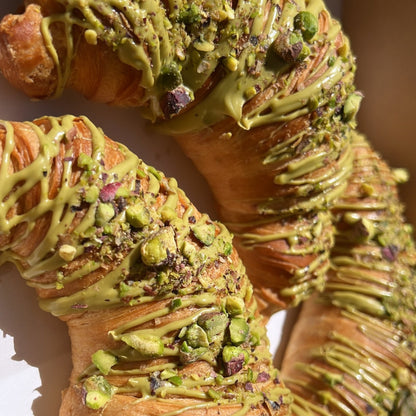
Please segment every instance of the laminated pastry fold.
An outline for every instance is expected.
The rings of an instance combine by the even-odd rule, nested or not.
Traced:
[[[73,366],[69,387],[64,392],[60,415],[166,415],[288,415],[291,397],[272,365],[266,333],[244,268],[232,244],[232,236],[222,224],[212,221],[194,207],[177,185],[176,181],[144,163],[121,144],[112,141],[86,117],[63,116],[59,118],[47,117],[30,122],[0,122],[0,175],[1,181],[0,262],[14,262],[29,286],[36,290],[41,308],[67,322],[71,341]]]
[[[343,192],[352,167],[352,157],[350,132],[361,98],[353,86],[355,66],[348,41],[342,32],[339,23],[332,19],[322,0],[243,0],[235,1],[201,0],[194,1],[120,0],[81,1],[77,0],[39,0],[26,2],[25,14],[5,16],[0,26],[0,68],[8,80],[31,97],[44,98],[59,95],[66,86],[77,90],[90,99],[122,106],[136,106],[165,133],[174,136],[208,181],[218,202],[221,218],[236,236],[235,243],[244,261],[265,313],[298,304],[316,290],[322,290],[329,265],[328,254],[333,244],[333,229],[329,209],[334,200]]]
[[[298,416],[391,415],[413,415],[416,411],[416,365],[415,340],[416,308],[415,299],[416,283],[415,274],[416,256],[411,227],[404,222],[396,186],[403,178],[403,171],[392,171],[361,135],[354,135],[353,144],[355,158],[353,174],[344,196],[337,201],[334,211],[337,234],[327,286],[323,293],[304,302],[283,360],[282,376],[295,395],[293,414]]]

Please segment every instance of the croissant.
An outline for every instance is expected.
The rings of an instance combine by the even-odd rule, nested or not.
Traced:
[[[122,145],[112,141],[86,117],[65,116],[60,118],[46,117],[30,122],[0,122],[2,207],[0,242],[1,262],[14,262],[27,283],[36,290],[41,308],[67,323],[71,341],[73,366],[69,387],[64,391],[60,415],[159,415],[288,415],[291,397],[272,365],[267,336],[243,265],[232,245],[232,236],[222,224],[211,221],[206,214],[201,214],[178,187],[176,181],[144,163]]]
[[[401,205],[397,194],[396,183],[401,180],[402,172],[393,172],[360,134],[353,134],[353,145],[355,157],[353,173],[344,196],[335,203],[334,214],[337,231],[326,288],[322,294],[315,295],[303,303],[300,315],[295,325],[283,360],[282,377],[294,395],[293,414],[298,415],[412,415],[416,413],[416,394],[415,339],[416,315],[415,296],[416,286],[415,275],[416,253],[414,246],[411,227],[404,222]]]
[[[298,304],[316,290],[322,290],[329,265],[328,254],[334,242],[334,231],[329,206],[344,190],[352,168],[351,129],[361,96],[355,91],[353,83],[355,65],[348,42],[337,22],[331,18],[322,1],[245,1],[147,2],[102,0],[93,2],[44,0],[28,2],[24,14],[5,16],[0,27],[0,69],[8,80],[31,97],[39,99],[59,95],[66,86],[79,91],[87,98],[120,106],[136,106],[164,132],[175,137],[208,181],[218,203],[220,217],[235,236],[234,240],[256,290],[263,313],[269,315],[279,309]]]
[[[355,66],[346,37],[319,0],[305,1],[247,2],[143,3],[141,10],[135,2],[97,2],[55,1],[31,2],[23,15],[6,17],[1,26],[0,64],[7,78],[34,99],[57,95],[67,86],[78,90],[88,98],[122,106],[136,106],[163,131],[175,137],[208,180],[218,201],[221,215],[234,234],[238,249],[256,286],[257,294],[265,313],[300,303],[316,290],[325,292],[305,301],[284,359],[283,376],[294,395],[293,413],[297,415],[413,414],[415,410],[414,373],[414,250],[409,228],[404,222],[396,193],[394,175],[355,132],[355,117],[361,97],[353,85]],[[36,66],[17,52],[23,45],[28,48],[30,59],[36,58]]]

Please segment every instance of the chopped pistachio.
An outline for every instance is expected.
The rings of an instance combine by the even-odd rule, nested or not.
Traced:
[[[97,350],[92,356],[92,361],[94,364],[102,374],[107,375],[111,369],[117,362],[117,357],[116,357],[110,352],[102,350]]]
[[[170,377],[168,380],[168,381],[176,386],[178,386],[182,385],[183,381],[181,377],[176,375],[177,376]]]
[[[229,321],[226,315],[222,313],[213,313],[209,314],[205,314],[200,316],[198,320],[198,324],[204,329],[207,335],[209,342],[213,342],[217,337],[222,337],[226,328],[228,327]]]
[[[156,266],[162,264],[167,260],[169,253],[175,253],[177,249],[176,244],[174,232],[172,227],[164,227],[159,231],[151,236],[148,240],[143,243],[141,247],[141,256],[143,263],[149,266]]]
[[[161,210],[160,209],[160,214],[162,221],[167,222],[172,220],[176,218],[177,216],[176,211],[172,208],[168,206],[163,206]]]
[[[182,300],[179,298],[175,299],[174,298],[171,302],[171,306],[170,304],[171,309],[176,309],[182,306]]]
[[[74,246],[66,244],[65,244],[60,247],[58,252],[60,257],[64,260],[68,262],[72,261],[75,257],[76,253],[76,249]]]
[[[214,242],[215,238],[216,228],[214,224],[209,224],[203,223],[205,224],[198,224],[192,227],[191,229],[196,238],[202,243],[207,246],[209,246]]]
[[[355,117],[360,107],[361,102],[363,97],[362,94],[358,93],[351,93],[347,98],[344,104],[343,111],[343,117],[344,121],[348,122],[352,121]]]
[[[188,345],[186,340],[184,341],[183,341],[179,350],[179,357],[181,362],[185,364],[191,363],[196,361],[202,358],[209,351],[207,347],[203,347],[193,348]]]
[[[294,19],[294,27],[301,31],[303,38],[307,41],[309,41],[315,36],[319,29],[319,23],[317,17],[311,13],[307,11],[302,11],[296,15]]]
[[[244,313],[243,312],[245,308],[245,304],[243,299],[237,296],[228,296],[226,299],[226,303],[225,308],[226,306],[226,311],[232,316],[238,315],[242,313]]]
[[[180,11],[179,16],[179,22],[183,23],[186,25],[191,25],[199,23],[201,20],[201,12],[197,5],[193,3],[190,4],[190,5]]]
[[[197,251],[196,247],[191,243],[187,241],[184,241],[182,245],[181,251],[184,256],[188,259],[191,265],[193,265],[194,264],[196,259]]]
[[[107,224],[114,216],[115,215],[115,211],[113,205],[110,203],[100,203],[97,207],[95,218],[95,222],[97,226],[103,226]]]
[[[270,47],[272,52],[274,52],[280,59],[289,64],[293,64],[297,62],[300,55],[303,49],[303,42],[301,37],[295,33],[292,32],[288,33],[282,34],[276,38],[273,42]]]
[[[198,39],[193,42],[193,44],[195,49],[202,52],[210,52],[214,50],[215,46],[213,43],[205,40],[200,40]]]
[[[235,57],[231,56],[228,57],[224,59],[224,64],[229,70],[233,72],[237,70],[238,68],[239,62]]]
[[[340,46],[337,50],[338,55],[343,58],[345,58],[348,54],[348,46],[345,42],[344,44]]]
[[[196,348],[201,347],[208,347],[209,345],[207,334],[198,324],[194,323],[188,329],[186,333],[186,337],[187,343],[190,347]]]
[[[400,386],[407,386],[411,383],[412,379],[408,368],[404,367],[399,367],[395,370],[395,374],[397,379]]]
[[[172,369],[164,369],[160,374],[160,379],[163,380],[168,380],[169,378],[177,376],[177,371]]]
[[[405,183],[408,182],[409,178],[409,173],[406,169],[400,168],[395,168],[397,169],[393,169],[393,174],[395,181],[399,184]]]
[[[237,345],[239,345],[246,341],[249,334],[249,326],[244,318],[232,318],[229,327],[230,341],[231,339],[232,344]]]
[[[94,185],[88,187],[85,193],[84,199],[86,202],[91,204],[96,202],[99,196],[99,194],[100,192],[98,187]]]
[[[135,332],[127,334],[121,336],[121,340],[144,356],[149,357],[156,357],[162,355],[164,351],[164,345],[161,339],[155,335],[134,333]]]
[[[228,346],[228,345],[223,348],[222,355],[223,360],[225,368],[225,372],[226,376],[230,376],[237,373],[242,369],[243,365],[247,363],[249,355],[245,350],[240,347],[234,346]]]
[[[84,153],[82,153],[78,156],[77,163],[78,167],[89,170],[93,170],[92,169],[94,165],[94,161],[91,156],[88,155]]]
[[[151,223],[151,215],[147,209],[144,205],[140,203],[135,204],[130,206],[126,209],[126,219],[128,223],[132,226],[136,228],[141,228]]]
[[[172,62],[161,69],[160,74],[158,80],[159,85],[166,91],[172,91],[183,83],[182,75],[181,74],[180,69],[176,63]]]
[[[371,184],[365,183],[361,185],[361,190],[366,196],[370,196],[374,195],[375,191],[374,187]]]
[[[307,45],[303,44],[302,49],[297,59],[298,61],[302,61],[306,59],[311,53],[310,49]]]
[[[334,56],[330,56],[328,59],[328,66],[330,66],[330,67],[334,65],[336,61],[336,57]]]
[[[96,31],[91,29],[87,29],[84,33],[84,37],[87,43],[91,45],[97,45],[98,36]]]
[[[102,408],[111,399],[114,394],[114,389],[103,376],[98,376],[94,375],[86,379],[83,385],[86,392],[85,402],[88,407],[95,410]]]
[[[120,198],[121,197],[126,198],[130,196],[130,190],[123,186],[120,186],[117,190],[115,196],[116,198]]]

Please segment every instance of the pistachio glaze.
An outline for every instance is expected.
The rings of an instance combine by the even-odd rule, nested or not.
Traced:
[[[331,18],[322,0],[297,1],[275,0],[240,0],[233,3],[221,0],[171,1],[148,0],[141,2],[130,0],[103,0],[99,1],[57,0],[63,11],[43,18],[42,31],[47,47],[56,64],[58,76],[56,95],[60,94],[69,79],[80,36],[91,45],[106,45],[117,53],[121,61],[142,73],[140,84],[144,92],[140,105],[144,116],[157,122],[157,128],[180,139],[181,144],[208,180],[219,202],[228,201],[220,184],[212,183],[202,161],[188,148],[213,126],[214,141],[219,141],[214,127],[231,119],[239,129],[259,135],[256,131],[266,127],[264,138],[275,135],[276,131],[302,118],[308,120],[303,128],[264,149],[258,162],[275,173],[268,195],[252,196],[255,213],[263,224],[281,224],[281,232],[269,233],[263,242],[263,232],[258,230],[258,221],[230,218],[225,213],[222,219],[238,238],[237,243],[252,251],[264,245],[286,247],[283,256],[295,259],[289,268],[295,271],[283,291],[279,288],[276,296],[296,305],[316,289],[322,289],[328,264],[328,251],[333,244],[329,206],[345,189],[345,181],[351,171],[352,162],[349,134],[361,97],[353,88],[355,66],[348,41],[342,34],[340,24]],[[220,137],[231,143],[244,140],[244,136],[225,125]],[[52,37],[58,26],[67,42],[64,54]],[[214,144],[209,149],[211,170],[222,147]],[[298,268],[296,263],[298,257],[311,257],[311,264]],[[218,163],[218,172],[227,168],[226,164]],[[276,265],[276,273],[280,275],[284,265]],[[308,218],[302,224],[298,217]],[[239,199],[232,194],[230,200]]]
[[[311,107],[318,108],[329,102],[328,92],[342,80],[350,84],[352,63],[347,40],[341,47],[336,42],[341,30],[339,23],[331,19],[322,0],[298,1],[266,1],[240,0],[233,8],[229,2],[216,0],[190,2],[173,0],[162,4],[159,0],[147,0],[139,3],[133,0],[57,0],[63,7],[63,12],[43,18],[42,31],[48,48],[58,68],[58,82],[56,94],[60,94],[69,78],[73,56],[76,51],[76,45],[73,37],[74,27],[82,28],[85,40],[92,45],[103,42],[116,52],[123,62],[142,72],[141,84],[146,91],[146,105],[145,112],[153,121],[164,116],[160,103],[162,96],[180,88],[191,103],[205,83],[216,71],[222,72],[221,80],[216,84],[207,97],[182,116],[166,123],[166,130],[170,135],[199,130],[215,123],[228,116],[234,118],[242,128],[248,129],[261,125],[290,120],[310,112]],[[297,87],[297,91],[291,91],[291,81],[295,75],[294,64],[301,62],[306,63],[317,56],[321,44],[327,47],[325,56],[309,76],[314,81]],[[307,12],[317,20],[322,17],[330,26],[322,33],[318,33],[318,27],[306,35],[305,30],[296,26],[295,19],[299,12]],[[63,60],[55,47],[51,27],[55,24],[63,24],[66,37],[66,55]],[[260,105],[247,112],[244,107],[250,99],[274,84],[280,76],[283,80],[276,93],[269,93]],[[288,41],[287,49],[294,45],[303,48],[302,53],[290,58],[281,52],[281,46],[295,31],[297,36]],[[167,119],[175,116],[177,112],[168,112]]]
[[[14,262],[29,285],[38,290],[41,307],[56,316],[66,317],[79,316],[110,308],[131,310],[131,316],[111,329],[108,334],[117,347],[110,349],[99,349],[91,355],[91,364],[80,376],[86,406],[96,410],[102,408],[118,394],[135,397],[140,401],[151,400],[163,402],[173,396],[199,400],[195,403],[164,414],[173,416],[187,410],[225,405],[236,406],[235,415],[245,415],[254,407],[264,408],[270,414],[291,402],[289,394],[279,381],[277,371],[272,368],[266,335],[243,265],[233,250],[231,234],[222,226],[197,211],[172,179],[144,163],[123,146],[112,142],[85,117],[65,116],[61,118],[50,117],[24,124],[1,122],[3,136],[0,175],[4,179],[1,198],[1,262]],[[37,238],[38,242],[30,254],[20,252],[22,244]],[[192,373],[186,369],[203,362],[207,367]],[[19,140],[23,128],[28,136],[23,144]],[[146,313],[134,314],[142,305],[146,305]],[[19,152],[33,157],[19,159]],[[124,381],[112,384],[115,377]]]
[[[311,345],[312,351],[295,365],[298,370],[295,377],[287,379],[288,386],[296,392],[293,412],[297,415],[410,415],[416,412],[415,371],[415,330],[416,324],[415,287],[415,274],[416,254],[412,238],[412,228],[403,221],[402,208],[398,199],[396,185],[403,177],[402,171],[392,171],[374,152],[363,137],[354,132],[353,138],[354,154],[354,170],[346,193],[334,206],[334,217],[337,228],[336,242],[331,259],[332,264],[325,290],[319,300],[328,306],[320,313],[333,313],[338,309],[339,328],[337,326],[315,345]],[[307,401],[309,395],[313,395],[317,400]],[[314,330],[310,323],[310,330]]]

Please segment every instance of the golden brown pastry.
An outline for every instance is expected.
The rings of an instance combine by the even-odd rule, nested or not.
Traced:
[[[408,416],[416,413],[416,397],[415,336],[416,314],[415,294],[416,290],[415,271],[416,257],[411,228],[402,218],[402,208],[397,195],[396,183],[403,179],[403,172],[391,170],[369,145],[362,136],[354,135],[354,170],[345,195],[336,202],[334,210],[335,222],[337,228],[336,241],[331,258],[332,262],[325,291],[303,303],[300,315],[292,333],[283,361],[282,376],[295,395],[293,410],[294,415],[344,416],[349,415],[395,415]]]
[[[122,0],[78,1],[45,0],[28,2],[25,14],[5,16],[0,26],[0,68],[11,83],[36,99],[59,95],[65,87],[74,88],[90,99],[125,106],[136,106],[163,131],[175,137],[207,179],[217,199],[221,217],[235,235],[235,241],[264,307],[270,313],[277,309],[297,304],[316,290],[322,290],[329,264],[328,253],[333,244],[333,228],[329,211],[330,204],[343,192],[353,164],[349,132],[361,99],[353,85],[354,64],[347,40],[320,0],[298,1],[289,0],[239,1],[206,0],[171,2]]]
[[[122,145],[112,141],[85,117],[66,116],[59,118],[47,117],[30,122],[0,122],[0,165],[2,212],[0,226],[0,262],[14,262],[28,284],[36,289],[41,307],[67,323],[72,347],[73,368],[68,389],[64,392],[60,415],[144,415],[288,415],[291,397],[272,365],[266,332],[242,263],[232,245],[232,236],[223,225],[212,221],[194,207],[172,179],[144,163]]]

